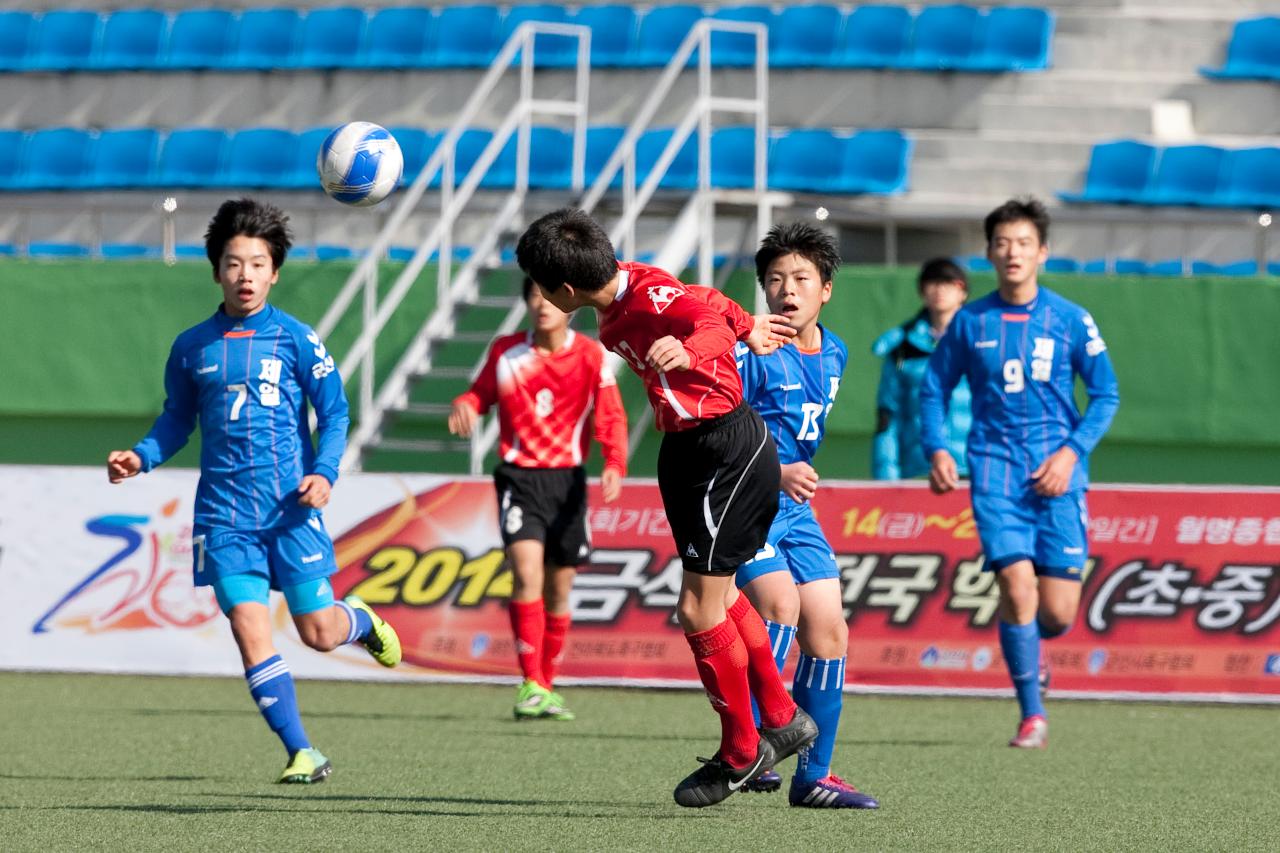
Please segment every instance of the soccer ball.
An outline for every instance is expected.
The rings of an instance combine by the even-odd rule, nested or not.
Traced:
[[[329,196],[342,203],[360,207],[376,205],[388,196],[400,181],[403,170],[403,155],[394,137],[384,127],[368,122],[351,122],[337,128],[323,141],[317,156],[317,169],[322,187]]]

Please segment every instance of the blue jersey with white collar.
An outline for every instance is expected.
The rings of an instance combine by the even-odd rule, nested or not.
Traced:
[[[812,462],[824,435],[826,418],[834,402],[848,357],[846,345],[835,335],[820,325],[821,343],[817,351],[806,351],[791,343],[766,356],[756,356],[741,342],[734,353],[742,381],[744,401],[759,413],[771,432],[777,446],[780,463]]]
[[[1047,457],[1067,445],[1080,457],[1072,475],[1070,490],[1088,488],[1087,457],[1106,431],[1119,404],[1118,386],[1105,344],[1094,321],[1084,309],[1041,286],[1035,299],[1027,305],[1010,305],[996,291],[960,309],[930,359],[921,392],[923,442],[927,456],[946,447],[943,425],[950,393],[962,376],[967,378],[972,396],[972,425],[968,440],[969,466],[973,492],[1021,497],[1031,493],[1030,475]],[[1082,415],[1074,400],[1075,377],[1082,378],[1090,402]]]
[[[184,446],[198,422],[201,432],[201,475],[194,508],[196,526],[256,531],[303,522],[313,514],[313,508],[298,505],[298,488],[304,475],[318,474],[335,483],[349,425],[348,406],[334,361],[311,328],[270,305],[248,318],[230,318],[221,308],[209,319],[181,333],[174,342],[165,369],[165,407],[146,437],[134,447],[146,472],[165,461]],[[312,445],[308,414],[308,401],[317,413],[318,450]]]

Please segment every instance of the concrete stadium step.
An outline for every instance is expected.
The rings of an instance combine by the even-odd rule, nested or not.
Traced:
[[[965,194],[977,194],[1002,200],[1010,196],[1031,193],[1045,199],[1052,199],[1054,192],[1075,187],[1084,168],[1084,163],[1051,161],[1010,163],[1006,161],[985,159],[919,159],[912,164],[911,185],[913,193],[958,196]]]
[[[939,131],[920,131],[914,135],[914,163],[918,164],[925,160],[960,160],[978,158],[1005,163],[1037,163],[1049,161],[1086,163],[1096,139],[1090,136],[1077,139],[1065,139],[1059,134],[1052,134],[1047,138],[1030,138],[1018,132],[979,134]]]
[[[1087,135],[1095,138],[1116,137],[1149,136],[1152,128],[1150,103],[1100,104],[1082,102],[1077,99],[1039,98],[1035,100],[1001,95],[990,95],[983,98],[981,106],[981,131],[1006,133],[1029,129],[1041,132],[1060,132],[1075,135]]]

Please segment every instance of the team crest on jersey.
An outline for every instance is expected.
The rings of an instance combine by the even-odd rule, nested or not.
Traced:
[[[680,295],[684,293],[683,288],[670,285],[663,285],[650,288],[648,292],[649,297],[653,303],[655,312],[660,314]]]

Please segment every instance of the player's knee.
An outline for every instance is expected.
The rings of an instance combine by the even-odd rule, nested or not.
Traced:
[[[319,620],[307,620],[297,624],[300,638],[305,645],[314,650],[324,652],[330,651],[338,646],[345,637],[332,625],[328,625]]]
[[[843,657],[847,654],[848,644],[848,625],[841,620],[835,620],[828,624],[823,625],[806,638],[807,642],[802,645],[802,649],[812,657],[824,659],[833,659]]]
[[[1001,608],[1006,619],[1012,618],[1019,623],[1025,622],[1038,611],[1038,590],[1034,580],[1028,581],[1016,580],[1003,585],[1001,592]]]

